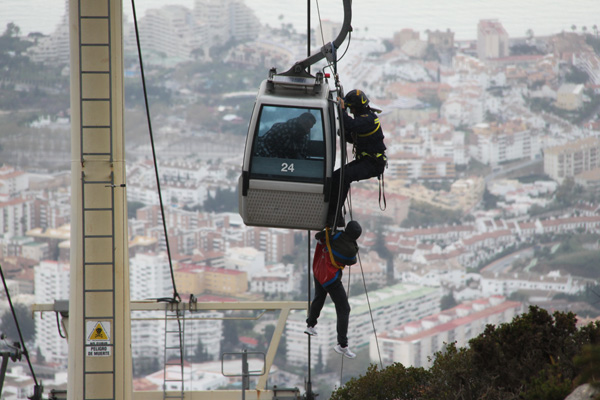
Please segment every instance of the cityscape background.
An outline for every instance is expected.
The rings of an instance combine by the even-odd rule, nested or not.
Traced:
[[[476,24],[481,19],[500,19],[511,37],[525,36],[527,30],[532,29],[536,35],[543,36],[569,30],[573,24],[590,27],[598,23],[596,15],[600,14],[600,4],[593,0],[578,0],[575,6],[571,0],[557,0],[549,2],[542,0],[521,1],[517,0],[460,0],[452,2],[437,0],[428,0],[416,2],[400,2],[392,0],[379,0],[374,2],[360,1],[353,1],[353,26],[360,32],[367,28],[370,35],[381,38],[392,36],[395,31],[404,28],[410,28],[423,33],[427,29],[452,30],[456,35],[456,40],[472,40],[476,38]],[[45,34],[51,34],[64,15],[64,0],[3,0],[0,4],[0,26],[4,27],[9,22],[15,22],[26,33],[38,31]],[[281,22],[292,23],[299,32],[306,30],[306,0],[254,0],[247,2],[248,7],[254,12],[261,23],[275,27],[279,26]],[[135,4],[138,17],[142,17],[147,10],[169,5],[182,5],[192,9],[195,0],[137,0]],[[322,19],[338,21],[342,15],[342,0],[323,0],[318,3]],[[123,0],[123,8],[126,16],[131,19],[133,14],[130,0]],[[314,25],[317,20],[317,3],[313,0],[311,3]],[[280,12],[285,7],[285,13]]]
[[[319,372],[315,381],[324,397],[336,386],[364,372],[370,363],[401,363],[406,366],[429,367],[431,356],[453,341],[464,347],[488,325],[506,323],[532,305],[577,313],[581,323],[597,318],[597,267],[600,263],[600,41],[593,11],[599,5],[582,1],[575,10],[568,3],[537,4],[541,14],[529,20],[544,24],[529,27],[511,13],[537,3],[497,5],[480,13],[472,2],[459,3],[453,11],[419,2],[419,19],[396,3],[382,2],[379,7],[355,5],[354,35],[348,52],[338,65],[345,88],[362,87],[384,111],[381,116],[390,161],[385,174],[386,211],[379,209],[377,180],[352,185],[353,216],[363,225],[360,268],[348,268],[344,283],[351,292],[350,345],[360,356],[339,375],[339,359],[330,351],[335,343],[335,312],[330,301],[322,312],[310,362]],[[257,8],[275,9],[265,1],[199,0],[184,7],[169,6],[138,11],[162,187],[178,291],[187,302],[192,294],[200,301],[265,300],[306,300],[307,233],[245,226],[237,213],[237,185],[245,137],[256,89],[272,65],[283,71],[306,53],[304,23],[289,27],[305,11],[297,1],[281,21],[272,10],[268,28]],[[3,38],[0,113],[0,258],[13,297],[25,306],[68,298],[70,215],[70,129],[68,92],[68,28],[56,22],[42,37],[8,31]],[[125,123],[132,299],[168,297],[172,292],[164,237],[131,24],[125,24]],[[238,387],[219,373],[219,353],[244,348],[263,350],[273,331],[273,318],[253,324],[214,320],[229,315],[217,311],[186,327],[186,354],[193,365],[193,388]],[[133,322],[135,390],[160,390],[164,375],[162,321]],[[290,316],[270,384],[304,387],[301,371],[308,364],[303,312]],[[31,342],[38,364],[65,372],[68,346],[58,333],[55,318],[35,316]],[[339,32],[341,12],[321,7],[326,42]],[[17,367],[5,388],[20,400],[19,388],[31,383]],[[57,374],[44,381],[47,388],[64,388],[65,376]],[[320,35],[313,35],[313,48],[320,47]],[[387,26],[382,33],[368,26]],[[363,273],[372,311],[365,296]],[[370,325],[373,316],[378,340]]]

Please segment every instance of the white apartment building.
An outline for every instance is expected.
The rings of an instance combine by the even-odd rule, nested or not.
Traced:
[[[440,111],[441,117],[446,119],[451,124],[456,127],[462,125],[471,125],[481,123],[484,119],[484,96],[482,92],[472,91],[456,88],[456,92],[451,93],[447,100],[443,103]]]
[[[165,297],[171,297],[173,293],[172,283],[167,255],[165,253],[155,254],[148,254],[138,253],[129,260],[130,280],[130,296],[132,300],[138,300],[153,299]]]
[[[480,284],[482,293],[506,296],[518,291],[539,291],[570,294],[575,294],[585,289],[587,281],[574,279],[571,275],[561,276],[559,272],[555,271],[545,275],[524,272],[506,273],[490,272],[482,271]]]
[[[134,366],[156,360],[161,367],[165,364],[165,347],[173,348],[179,346],[179,341],[176,334],[165,335],[165,314],[159,311],[145,312],[139,312],[133,311],[132,316],[131,328],[132,342],[132,355]],[[213,312],[185,313],[184,317],[180,319],[182,332],[184,340],[184,361],[189,362],[194,355],[198,347],[198,342],[201,341],[203,349],[212,360],[220,359],[221,351],[220,344],[222,337],[222,324],[223,312]],[[169,326],[170,331],[175,328],[172,321]],[[173,351],[166,354],[172,355]]]
[[[25,236],[26,232],[33,228],[32,223],[32,219],[34,211],[34,200],[19,198],[14,198],[0,203],[0,227],[3,233],[13,236]]]
[[[492,58],[500,58],[509,56],[509,37],[506,31],[502,25],[498,20],[480,20],[478,24],[477,43],[477,48],[478,58],[482,60]]]
[[[12,198],[20,196],[22,192],[29,187],[29,180],[28,176],[25,172],[16,170],[9,166],[2,166],[0,169],[0,202],[7,201]]]
[[[191,10],[183,6],[177,5],[171,5],[156,9],[149,9],[139,23],[140,39],[141,43],[145,44],[149,50],[165,57],[186,60],[190,58],[193,48],[192,41],[195,24]]]
[[[291,293],[295,290],[294,269],[293,265],[277,264],[265,272],[259,273],[249,279],[249,288],[250,292],[270,294],[287,294]]]
[[[474,128],[474,132],[475,144],[470,147],[470,155],[482,163],[488,165],[498,165],[499,163],[526,158],[531,159],[535,159],[541,152],[541,141],[539,133],[518,122],[499,126],[485,123],[479,124]]]
[[[351,309],[348,333],[349,345],[353,352],[367,346],[373,333],[371,314],[377,331],[387,331],[406,322],[420,319],[440,311],[441,289],[424,287],[406,284],[400,284],[378,290],[369,293],[371,313],[364,293],[350,297],[349,301]],[[331,301],[327,301],[322,311],[316,327],[319,334],[311,339],[311,364],[315,365],[321,356],[322,364],[327,364],[330,357],[335,356],[333,349],[337,342],[335,307]],[[306,365],[308,361],[308,342],[307,335],[303,333],[306,326],[306,312],[293,313],[288,320],[286,327],[286,349],[287,359],[290,364],[298,366]]]
[[[249,278],[256,276],[263,273],[265,269],[265,253],[252,247],[233,247],[228,250],[224,258],[224,267],[228,269],[243,271],[247,273]]]
[[[592,170],[600,167],[600,138],[594,137],[589,137],[562,145],[544,149],[544,172],[557,182],[562,183],[565,178],[573,177],[583,172]]]
[[[584,84],[577,84],[565,83],[560,86],[557,92],[556,101],[555,105],[559,108],[570,111],[580,109],[583,105],[583,98]]]
[[[259,21],[252,10],[248,7],[240,0],[196,0],[193,12],[196,23],[196,39],[195,46],[208,48],[210,46],[222,44],[233,38],[237,40],[254,40],[258,35],[260,25]]]
[[[456,342],[457,349],[468,345],[468,341],[482,333],[488,324],[497,325],[510,322],[513,318],[523,313],[523,306],[521,302],[507,301],[503,296],[493,296],[488,298],[465,302],[451,309],[417,320],[403,324],[377,336],[382,361],[386,366],[397,361],[405,367],[431,367],[432,361],[428,359],[433,357],[437,351],[443,351],[447,344]],[[370,357],[372,362],[379,362],[379,356],[377,343],[374,336],[370,339]]]
[[[69,300],[70,274],[70,263],[53,261],[42,261],[34,270],[34,282],[35,302],[38,304],[52,304],[56,300]],[[56,318],[52,315],[44,315],[43,319],[39,313],[34,316],[36,331],[36,345],[40,350],[47,362],[54,363],[66,368],[68,360],[68,344],[66,339],[60,337],[65,336],[65,332],[62,327],[57,326]],[[61,332],[57,331],[61,328]]]

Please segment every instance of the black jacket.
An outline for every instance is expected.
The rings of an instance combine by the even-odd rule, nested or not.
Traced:
[[[342,265],[351,265],[357,263],[357,255],[359,248],[355,238],[344,231],[339,231],[334,234],[329,236],[329,241],[331,248],[331,253],[333,256],[336,263]],[[326,242],[326,238],[325,235],[330,231],[321,231],[316,234],[315,237],[318,241]]]
[[[367,108],[353,118],[346,113],[348,112],[343,113],[344,128],[346,141],[354,144],[357,156],[360,156],[363,152],[374,155],[380,153],[384,153],[386,149],[384,142],[384,135],[377,114],[373,111]]]

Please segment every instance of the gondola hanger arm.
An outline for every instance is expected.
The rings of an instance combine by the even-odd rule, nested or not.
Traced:
[[[348,34],[348,33],[352,31],[351,22],[352,17],[351,0],[343,0],[344,15],[344,19],[341,30],[337,37],[334,41],[323,46],[320,51],[303,60],[296,63],[287,71],[281,74],[282,75],[286,76],[303,74],[312,65],[325,58],[331,61],[335,54],[336,49],[338,49],[344,41]]]

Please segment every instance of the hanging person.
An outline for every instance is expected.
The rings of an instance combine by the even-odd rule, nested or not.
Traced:
[[[346,292],[342,283],[342,272],[345,266],[354,264],[357,260],[358,246],[356,241],[362,233],[362,229],[358,221],[350,221],[344,231],[339,231],[332,235],[328,228],[316,234],[317,243],[313,260],[313,268],[315,291],[315,295],[311,304],[308,317],[306,321],[307,327],[304,332],[312,337],[318,335],[315,328],[328,293],[335,306],[337,322],[337,344],[333,350],[349,358],[355,358],[356,354],[349,349],[347,336],[350,308]]]
[[[332,227],[339,201],[340,207],[345,201],[352,182],[359,181],[382,175],[387,164],[387,159],[385,153],[386,147],[384,143],[384,136],[379,119],[376,113],[381,111],[370,107],[370,101],[364,92],[360,90],[351,90],[344,98],[340,100],[342,108],[345,112],[342,113],[345,138],[347,142],[353,143],[354,160],[345,165],[341,194],[338,202],[340,178],[340,169],[334,171],[331,189],[331,197],[327,220],[327,226]],[[343,218],[338,213],[338,226],[344,226]],[[353,116],[347,115],[348,108]]]

